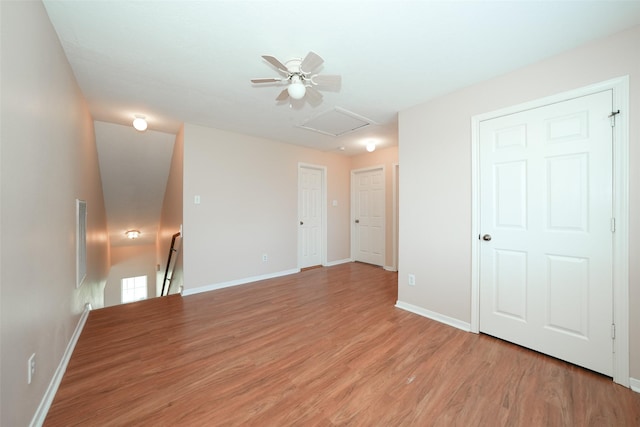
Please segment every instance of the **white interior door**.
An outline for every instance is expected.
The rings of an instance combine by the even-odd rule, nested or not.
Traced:
[[[496,336],[607,375],[613,375],[612,339],[613,302],[612,283],[612,205],[612,135],[611,122],[612,92],[609,90],[481,122],[479,151],[480,231],[480,331]]]
[[[369,170],[356,171],[352,172],[352,204],[353,210],[352,237],[353,260],[383,266],[385,254],[385,184],[383,167]]]
[[[305,268],[322,264],[322,251],[323,203],[323,169],[301,166],[299,169],[299,230],[298,234],[299,244],[299,268]]]

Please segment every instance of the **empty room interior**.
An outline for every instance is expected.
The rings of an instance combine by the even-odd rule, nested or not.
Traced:
[[[0,426],[144,425],[369,426],[640,426],[640,421],[640,82],[640,1],[394,1],[390,0],[132,1],[25,0],[0,2],[0,166]]]

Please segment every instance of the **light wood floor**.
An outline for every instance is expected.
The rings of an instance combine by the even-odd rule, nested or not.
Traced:
[[[219,426],[330,426],[337,425],[370,426],[640,426],[640,394],[613,383],[611,379],[487,336],[468,333],[395,308],[397,275],[369,265],[353,263],[327,268],[314,269],[281,278],[186,297],[172,296],[92,311],[45,422],[45,426]]]

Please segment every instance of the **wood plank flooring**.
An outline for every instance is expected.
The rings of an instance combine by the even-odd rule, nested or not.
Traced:
[[[294,275],[186,297],[177,295],[91,311],[44,426],[428,426],[640,426],[640,394],[613,383],[611,379],[488,336],[464,332],[394,307],[397,296],[397,274],[369,265],[353,263],[326,268],[312,269]]]

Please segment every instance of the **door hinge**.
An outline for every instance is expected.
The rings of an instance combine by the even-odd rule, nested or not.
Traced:
[[[615,324],[612,324],[611,327],[611,338],[614,339],[616,338],[616,331]]]
[[[620,110],[618,110],[616,111],[611,113],[608,117],[610,118],[611,122],[611,127],[615,127],[615,116],[619,114],[620,114]]]
[[[616,231],[616,223],[615,218],[611,218],[611,223],[610,228],[611,226],[611,231],[612,233]]]

